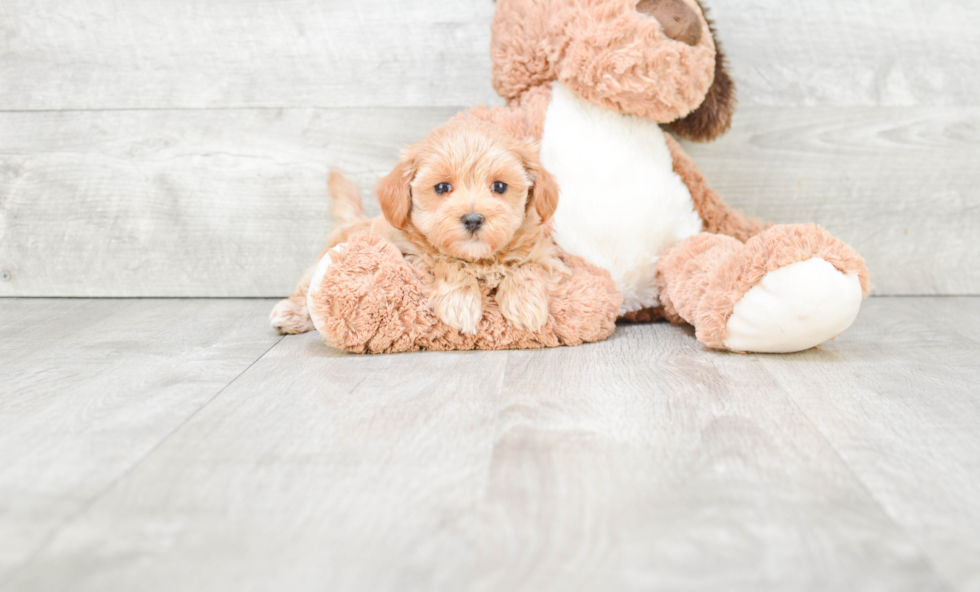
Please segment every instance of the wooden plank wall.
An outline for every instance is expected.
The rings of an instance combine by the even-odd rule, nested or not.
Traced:
[[[4,0],[0,7],[0,267],[0,296],[284,296],[320,247],[330,228],[324,178],[330,166],[346,171],[366,190],[393,165],[398,150],[463,107],[499,101],[489,83],[489,24],[495,5],[489,0],[287,0],[210,0],[97,0],[73,4],[51,0]],[[855,246],[868,259],[876,294],[980,294],[980,117],[980,5],[972,0],[949,0],[934,4],[897,1],[884,6],[871,0],[732,0],[714,2],[713,12],[741,94],[734,130],[716,144],[688,146],[709,177],[733,205],[776,222],[816,221]]]

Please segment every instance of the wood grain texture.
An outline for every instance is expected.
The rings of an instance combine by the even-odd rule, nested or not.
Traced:
[[[980,591],[980,503],[980,429],[980,312],[977,299],[947,298],[943,299],[891,299],[876,301],[862,312],[861,320],[832,351],[805,353],[788,360],[768,356],[761,361],[807,417],[830,442],[885,511],[914,538],[946,580],[960,590]],[[832,364],[838,371],[830,375],[825,369]]]
[[[708,353],[679,326],[622,326],[611,340],[585,351],[581,349],[512,353],[498,417],[491,477],[480,532],[490,535],[480,548],[479,590],[834,590],[942,589],[946,588],[902,532],[883,520],[879,509],[825,441],[753,357]]]
[[[392,106],[468,105],[497,100],[489,82],[489,23],[495,5],[489,0],[452,0],[401,2],[394,0],[253,2],[176,0],[165,5],[151,1],[97,0],[67,4],[49,0],[6,0],[0,10],[4,48],[0,58],[0,110],[57,109]],[[974,41],[980,26],[980,7],[970,0],[949,0],[936,4],[907,2],[884,5],[870,0],[741,0],[709,3],[731,62],[743,105],[884,105],[975,106],[980,83],[980,49]]]
[[[94,501],[267,350],[280,338],[266,325],[270,301],[25,300],[4,299],[0,301],[0,503],[0,583]]]
[[[11,273],[10,281],[0,283],[0,296],[282,296],[291,292],[295,282],[319,251],[332,225],[324,182],[329,166],[350,172],[366,192],[369,213],[379,212],[369,191],[377,178],[389,172],[401,147],[416,140],[457,111],[451,108],[413,109],[152,111],[0,114],[0,125],[10,132],[0,137],[0,268]],[[973,238],[980,223],[980,170],[974,164],[980,149],[980,108],[919,108],[783,109],[757,107],[741,109],[728,136],[711,145],[687,145],[708,177],[732,205],[761,218],[786,223],[815,221],[856,248],[868,260],[875,294],[980,294],[980,243]]]
[[[495,5],[489,0],[444,0],[432,1],[366,0],[208,1],[178,0],[164,4],[150,0],[97,0],[68,4],[54,0],[8,0],[0,8],[0,31],[4,40],[0,63],[0,110],[129,109],[164,108],[438,106],[479,103],[496,97],[490,83],[489,24]]]
[[[72,4],[11,0],[0,6],[0,267],[0,296],[280,296],[288,293],[331,229],[323,181],[328,167],[346,170],[366,189],[390,169],[399,149],[464,107],[498,100],[489,84],[489,25],[493,2],[365,0],[357,3],[328,0],[173,2],[102,0]],[[976,155],[980,150],[980,46],[972,39],[980,24],[980,6],[968,0],[882,6],[869,0],[737,0],[712,7],[741,95],[734,130],[717,144],[689,147],[709,178],[731,204],[761,218],[782,222],[817,222],[856,247],[869,263],[875,294],[980,294],[979,246],[973,235],[980,218]]]
[[[968,428],[980,414],[968,391],[980,381],[973,330],[980,328],[980,299],[870,299],[853,330],[821,349],[783,357],[707,353],[685,329],[668,325],[624,326],[607,342],[583,347],[532,352],[478,352],[361,357],[330,350],[310,334],[284,339],[1,583],[0,590],[176,590],[597,590],[972,590],[980,569],[967,561],[980,542],[973,503],[980,473],[972,469],[980,436]]]
[[[189,422],[183,436],[157,451],[157,461],[144,464],[89,511],[95,520],[84,519],[71,528],[0,588],[21,591],[57,588],[70,581],[74,590],[168,589],[249,590],[460,590],[465,584],[469,552],[458,534],[486,489],[495,409],[507,354],[450,353],[443,355],[410,354],[370,357],[346,355],[321,345],[315,333],[287,339],[259,362],[263,370],[240,385],[243,376],[197,416],[209,419]],[[100,534],[105,519],[115,523],[111,538]],[[77,554],[71,560],[62,552],[69,547]],[[100,567],[91,569],[97,554]]]
[[[970,0],[948,0],[934,3],[904,2],[883,3],[866,0],[824,0],[818,3],[801,0],[741,0],[707,2],[715,19],[739,89],[742,105],[805,106],[977,106],[980,75],[980,46],[974,40],[980,27],[980,5]]]
[[[304,269],[313,263],[332,227],[325,183],[329,166],[348,172],[367,189],[394,164],[399,150],[457,111],[451,108],[420,109],[162,111],[0,114],[0,126],[10,132],[0,137],[0,268],[11,273],[9,282],[0,282],[0,296],[276,296],[289,294]],[[376,203],[370,200],[369,213],[378,214]]]
[[[868,261],[874,294],[980,294],[980,242],[975,238],[980,222],[980,167],[975,166],[980,152],[980,108],[784,108],[752,107],[739,111],[732,132],[711,145],[685,144],[711,183],[725,195],[728,203],[758,217],[780,223],[816,222],[855,248]]]

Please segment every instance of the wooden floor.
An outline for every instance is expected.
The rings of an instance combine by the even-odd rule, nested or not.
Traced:
[[[382,591],[883,590],[980,590],[980,298],[877,298],[867,302],[855,327],[820,350],[785,356],[707,353],[685,329],[666,325],[623,326],[605,343],[568,349],[482,353],[436,353],[365,357],[342,354],[319,343],[316,334],[281,338],[265,324],[271,300],[0,300],[0,591]]]
[[[621,326],[609,341],[576,349],[357,357],[330,350],[313,334],[282,339],[267,326],[272,300],[230,299],[286,295],[317,254],[332,226],[324,180],[329,168],[345,171],[366,191],[390,171],[401,149],[464,108],[503,103],[491,85],[490,24],[498,4],[487,0],[214,0],[3,0],[0,4],[0,440],[0,592],[336,592],[929,591],[980,592],[980,296],[980,207],[980,44],[980,1],[888,2],[869,0],[708,0],[740,96],[731,131],[714,143],[684,145],[730,206],[775,223],[816,222],[857,249],[872,271],[872,294],[924,297],[871,299],[852,330],[822,349],[789,356],[741,356],[705,351],[683,327]],[[94,297],[170,297],[178,299],[86,299]]]

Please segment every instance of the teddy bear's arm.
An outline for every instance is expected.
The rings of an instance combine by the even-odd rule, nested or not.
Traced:
[[[731,236],[744,243],[772,225],[746,216],[742,212],[733,209],[726,204],[720,194],[710,186],[691,157],[686,153],[681,145],[669,134],[665,133],[667,144],[673,160],[673,170],[682,180],[689,190],[696,208],[703,221],[703,232]]]
[[[394,244],[375,234],[358,234],[327,252],[312,274],[307,301],[310,318],[326,342],[335,347],[356,353],[388,353],[423,350],[524,349],[573,345],[605,339],[613,332],[622,297],[608,272],[570,255],[562,256],[569,273],[562,282],[548,286],[547,303],[548,313],[544,324],[537,332],[518,327],[505,319],[495,302],[488,300],[475,334],[464,333],[443,324],[430,307],[426,292],[427,277],[405,259]]]

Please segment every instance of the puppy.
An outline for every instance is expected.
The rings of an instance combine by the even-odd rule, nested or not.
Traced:
[[[384,218],[367,220],[354,184],[333,173],[329,182],[334,199],[334,213],[341,225],[332,235],[328,249],[356,233],[376,233],[392,241],[427,278],[424,287],[430,305],[439,320],[464,333],[475,334],[483,313],[483,294],[494,300],[504,318],[518,328],[537,333],[548,320],[549,295],[556,283],[569,274],[547,229],[558,203],[558,183],[540,164],[535,143],[519,140],[495,124],[460,115],[432,131],[427,137],[407,149],[393,171],[379,182],[376,192]],[[304,275],[294,295],[276,305],[270,320],[283,333],[300,333],[313,328],[306,307],[306,295],[313,270]]]

